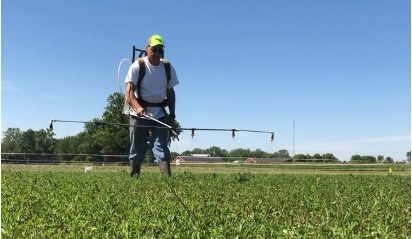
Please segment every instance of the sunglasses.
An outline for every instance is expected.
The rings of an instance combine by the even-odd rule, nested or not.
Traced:
[[[158,53],[162,54],[164,51],[164,49],[162,48],[154,48],[150,47],[150,48],[153,53],[153,54]]]

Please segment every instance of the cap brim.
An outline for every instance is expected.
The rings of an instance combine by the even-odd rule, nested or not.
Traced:
[[[165,46],[161,44],[157,44],[153,45],[154,44],[150,44],[148,45],[152,47],[160,45],[164,47],[165,47]]]

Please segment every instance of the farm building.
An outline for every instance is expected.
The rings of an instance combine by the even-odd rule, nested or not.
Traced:
[[[256,162],[253,158],[249,158],[245,160],[244,159],[244,163],[256,163]]]
[[[189,156],[194,157],[211,157],[210,154],[192,154]]]
[[[180,156],[175,157],[172,161],[174,163],[178,160],[181,162],[187,162]]]
[[[222,157],[210,157],[210,155],[206,155],[202,156],[178,156],[171,161],[175,163],[178,158],[180,159],[180,162],[191,163],[227,163],[227,161]],[[249,157],[242,162],[245,163],[259,163],[263,164],[278,163],[284,163],[293,161],[289,158],[253,158]]]
[[[208,156],[203,156],[205,157],[199,156],[194,157],[192,156],[177,156],[176,158],[171,161],[174,162],[175,162],[178,157],[181,161],[181,162],[190,163],[226,163],[226,161],[221,157],[210,157],[210,155]]]
[[[289,162],[293,161],[289,158],[249,158],[245,160],[244,163],[261,163],[265,164],[272,163],[282,163]]]

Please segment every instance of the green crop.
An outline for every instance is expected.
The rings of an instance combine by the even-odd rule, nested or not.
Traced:
[[[94,171],[90,173],[67,171],[25,171],[3,170],[1,175],[2,183],[1,199],[2,207],[2,238],[411,238],[411,191],[410,176],[389,175],[354,175],[350,174],[334,175],[307,174],[221,173],[192,173],[188,172],[176,173],[170,178],[161,177],[157,172],[144,172],[138,180],[131,180],[126,171]]]

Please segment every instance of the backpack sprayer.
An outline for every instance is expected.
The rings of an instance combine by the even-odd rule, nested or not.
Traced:
[[[105,125],[127,126],[140,127],[147,127],[168,128],[175,135],[178,140],[178,135],[176,132],[171,126],[164,123],[154,118],[150,115],[144,115],[143,117],[149,120],[155,121],[161,125],[157,126],[132,125],[128,124],[121,123],[103,122],[82,121],[68,120],[63,120],[51,119],[49,129],[51,132],[53,129],[53,123],[57,122],[72,123],[82,123],[86,124],[87,123]],[[264,133],[270,133],[270,141],[273,142],[274,140],[274,131],[247,130],[235,129],[236,128],[230,129],[208,128],[180,128],[181,132],[186,130],[191,131],[191,136],[194,137],[195,135],[195,131],[227,131],[232,132],[232,138],[234,138],[236,132]],[[139,52],[138,58],[142,58],[142,57],[147,55],[146,50],[138,49],[133,44],[132,58],[132,62],[127,58],[122,59],[118,67],[118,78],[119,90],[123,95],[122,84],[120,77],[120,70],[122,65],[126,60],[131,65],[136,59],[136,52]],[[123,110],[123,114],[130,115],[132,109],[130,108],[125,95],[125,101]],[[162,56],[164,60],[164,53],[163,51]]]

